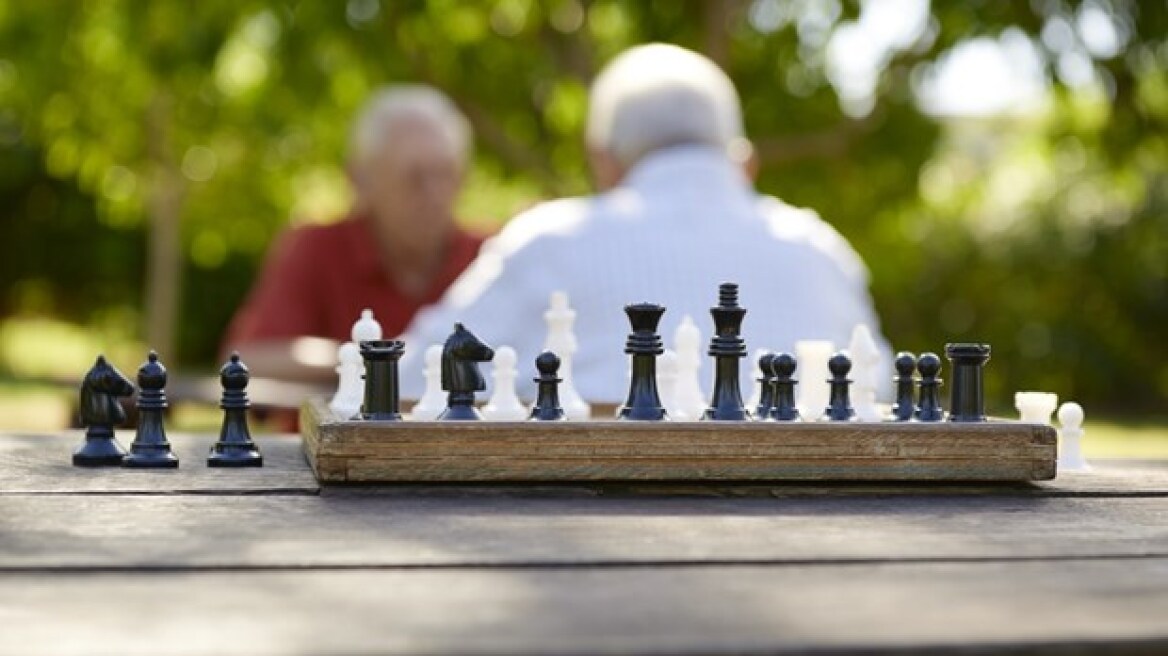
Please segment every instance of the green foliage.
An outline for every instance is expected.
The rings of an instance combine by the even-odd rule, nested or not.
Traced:
[[[0,0],[0,193],[12,218],[0,224],[3,315],[46,313],[85,323],[116,305],[125,317],[142,312],[147,234],[166,216],[163,190],[177,194],[183,267],[178,360],[209,367],[221,332],[274,234],[292,221],[333,220],[348,201],[342,167],[350,119],[370,91],[386,82],[425,81],[447,90],[475,125],[478,152],[463,206],[468,219],[495,224],[538,198],[589,191],[582,137],[588,83],[605,61],[628,46],[654,39],[705,51],[726,67],[740,88],[747,125],[761,158],[760,189],[821,212],[851,240],[869,264],[886,335],[899,347],[933,351],[949,340],[979,339],[994,344],[991,398],[1006,399],[1011,390],[1035,386],[1111,407],[1153,407],[1168,396],[1168,253],[1166,215],[1168,88],[1168,11],[1161,2],[935,2],[927,34],[883,60],[871,107],[847,112],[826,63],[827,36],[859,17],[862,3],[825,1],[618,0],[350,0],[343,2],[256,0],[34,2]],[[914,82],[953,47],[975,36],[996,38],[1008,29],[1020,30],[1045,49],[1054,91],[1050,107],[1038,116],[946,121],[924,113],[914,98]],[[1091,6],[1107,9],[1128,37],[1121,52],[1093,58],[1103,91],[1066,87],[1056,73],[1059,54],[1038,38],[1054,21],[1073,21]]]

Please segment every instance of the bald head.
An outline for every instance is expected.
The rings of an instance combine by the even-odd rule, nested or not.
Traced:
[[[628,169],[645,156],[657,150],[671,146],[700,144],[723,149],[736,158],[741,157],[743,148],[748,148],[743,137],[741,111],[738,95],[729,77],[710,60],[699,54],[673,45],[649,44],[625,51],[606,66],[592,85],[586,137],[590,150],[604,155],[621,168]]]

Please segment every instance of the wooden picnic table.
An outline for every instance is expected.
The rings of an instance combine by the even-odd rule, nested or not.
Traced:
[[[252,470],[210,470],[203,463],[212,435],[171,435],[182,465],[175,471],[85,470],[70,466],[70,453],[82,438],[74,432],[64,435],[0,435],[0,652],[17,654],[688,653],[1092,653],[1168,653],[1168,462],[1099,462],[1093,474],[1064,475],[1049,483],[989,486],[968,484],[734,485],[643,484],[507,486],[320,487],[310,473],[297,436],[260,437],[266,467]]]

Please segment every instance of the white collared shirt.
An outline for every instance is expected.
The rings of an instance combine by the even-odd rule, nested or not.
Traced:
[[[701,329],[705,345],[713,330],[708,308],[717,304],[719,283],[738,282],[741,305],[747,309],[742,332],[750,351],[760,348],[793,352],[796,339],[826,339],[845,349],[855,324],[868,324],[883,352],[888,353],[869,294],[867,268],[845,239],[814,213],[756,193],[739,168],[717,149],[684,145],[650,154],[635,166],[617,188],[599,195],[546,202],[517,216],[483,246],[479,256],[436,304],[420,312],[406,332],[406,354],[400,365],[403,398],[418,398],[423,390],[422,354],[428,345],[443,343],[457,320],[491,346],[510,345],[519,352],[520,396],[529,399],[534,396],[534,359],[543,348],[547,327],[542,317],[553,291],[566,291],[577,314],[575,329],[579,347],[573,361],[575,389],[589,402],[618,403],[627,395],[629,357],[623,351],[629,327],[623,306],[648,301],[667,307],[659,328],[668,348],[682,316],[689,314]],[[741,367],[743,389],[747,391],[757,368],[747,357]],[[703,387],[709,393],[713,368],[707,357],[703,367]]]

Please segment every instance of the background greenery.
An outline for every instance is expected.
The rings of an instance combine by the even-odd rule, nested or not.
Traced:
[[[868,262],[885,332],[899,349],[938,350],[945,341],[976,340],[993,344],[989,398],[1004,413],[1015,389],[1043,389],[1081,400],[1092,411],[1163,413],[1168,388],[1168,8],[1163,2],[1046,0],[933,2],[927,30],[914,42],[897,44],[872,64],[879,73],[873,95],[857,103],[831,74],[827,53],[830,36],[858,19],[865,3],[810,0],[545,0],[153,1],[0,0],[0,334],[0,380],[75,378],[99,349],[131,367],[147,342],[162,351],[173,368],[194,372],[214,367],[218,340],[274,234],[292,222],[335,219],[348,202],[342,166],[350,118],[372,88],[393,81],[426,81],[446,90],[470,117],[478,134],[474,170],[462,204],[467,219],[493,226],[536,199],[589,191],[581,139],[588,81],[606,60],[629,45],[660,39],[706,52],[730,71],[743,97],[747,126],[762,155],[761,190],[819,211],[848,237]],[[1029,40],[1042,53],[1049,93],[1041,110],[977,118],[943,118],[922,110],[917,88],[955,47],[981,37]],[[1103,10],[1121,38],[1114,52],[1093,52],[1075,30],[1085,13]],[[1091,83],[1064,79],[1068,57],[1090,65]]]

